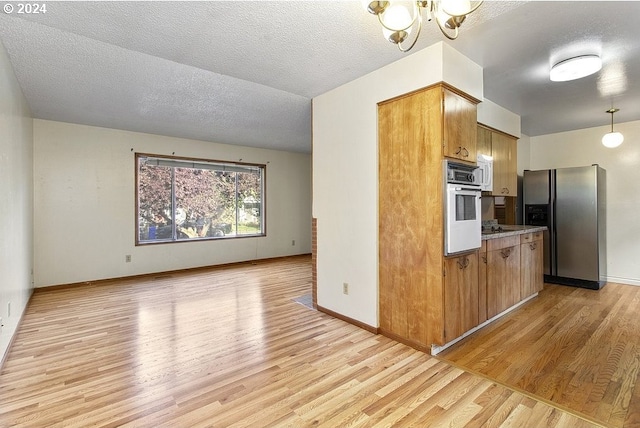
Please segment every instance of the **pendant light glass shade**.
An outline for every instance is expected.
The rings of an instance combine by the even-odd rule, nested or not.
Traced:
[[[602,143],[605,147],[610,148],[614,148],[620,146],[624,140],[624,136],[619,132],[612,132],[605,134],[602,138]]]
[[[613,108],[606,111],[607,113],[611,114],[611,132],[605,134],[602,138],[602,143],[605,147],[610,148],[614,148],[620,146],[624,140],[624,136],[619,132],[614,132],[613,127],[613,116],[615,112],[619,111],[619,109]]]

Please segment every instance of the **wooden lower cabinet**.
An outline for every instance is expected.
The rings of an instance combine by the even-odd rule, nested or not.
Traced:
[[[478,252],[475,252],[455,257],[445,257],[444,262],[444,331],[445,343],[463,335],[466,332],[479,325],[478,308]]]
[[[511,236],[513,237],[500,238],[487,241],[487,317],[491,318],[519,302],[521,298],[520,273],[520,236]]]
[[[544,282],[543,261],[543,232],[537,232],[521,235],[520,256],[521,295],[522,299],[530,296],[542,290]]]

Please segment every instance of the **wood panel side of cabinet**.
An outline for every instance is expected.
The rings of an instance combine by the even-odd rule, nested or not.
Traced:
[[[444,279],[444,301],[445,321],[444,326],[445,342],[449,342],[459,337],[479,324],[478,319],[478,252],[474,252],[456,257],[445,258],[444,263],[445,274]]]
[[[441,89],[438,87],[418,92],[379,104],[379,273],[380,329],[425,347],[442,341],[443,317],[442,264],[442,174]]]
[[[443,87],[443,96],[444,102],[443,106],[444,118],[443,123],[444,135],[443,144],[444,156],[458,159],[475,163],[477,159],[477,107],[475,103]]]

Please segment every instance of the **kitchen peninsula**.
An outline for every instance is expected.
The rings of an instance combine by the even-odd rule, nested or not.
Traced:
[[[449,159],[475,166],[478,128],[475,111],[478,100],[445,83],[440,83],[382,102],[378,103],[379,195],[379,332],[421,350],[434,354],[536,295],[543,285],[543,227],[503,226],[504,230],[483,234],[481,249],[447,256],[443,252],[443,159]]]

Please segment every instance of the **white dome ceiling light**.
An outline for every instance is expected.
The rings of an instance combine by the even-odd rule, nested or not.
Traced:
[[[624,140],[624,136],[619,132],[613,132],[613,117],[614,113],[620,110],[616,108],[612,108],[606,111],[606,112],[611,114],[611,132],[605,134],[602,138],[602,143],[605,147],[610,148],[614,148],[620,146]]]
[[[582,55],[560,61],[553,66],[550,71],[550,80],[557,82],[567,81],[579,79],[588,76],[597,72],[602,68],[602,63],[601,58],[597,55]]]

